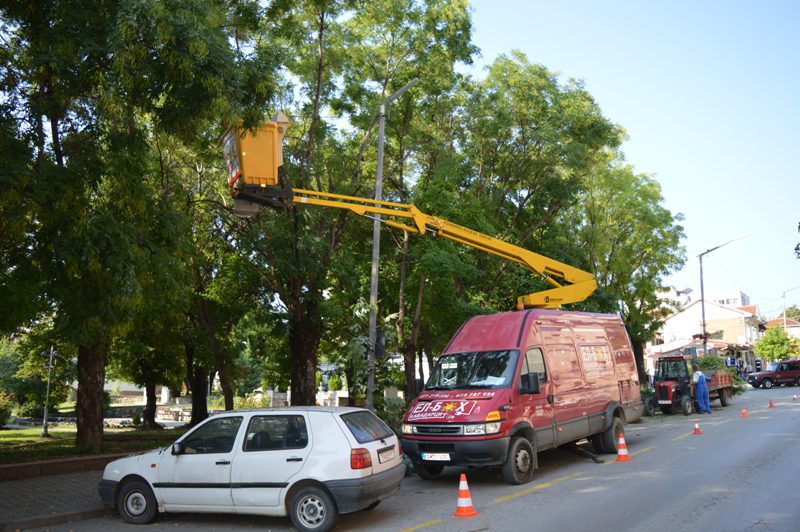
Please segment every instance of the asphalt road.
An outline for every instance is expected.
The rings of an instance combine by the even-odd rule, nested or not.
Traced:
[[[714,401],[711,415],[659,415],[626,427],[626,442],[632,460],[616,463],[614,455],[604,455],[600,465],[583,455],[563,449],[540,453],[540,467],[533,482],[522,486],[508,486],[496,470],[466,470],[473,505],[480,515],[466,520],[450,517],[455,510],[460,469],[450,467],[437,481],[424,481],[412,475],[406,478],[399,493],[371,511],[342,516],[335,530],[458,531],[634,531],[638,532],[674,530],[723,531],[800,531],[800,400],[791,400],[800,388],[777,388],[770,390],[750,390],[725,409]],[[159,530],[244,530],[249,529],[292,530],[288,519],[245,516],[176,514],[160,516],[151,526],[129,526],[116,516],[47,528],[52,531]],[[702,435],[692,434],[696,419]],[[748,418],[741,418],[742,407],[747,407]],[[772,398],[775,408],[767,408]]]

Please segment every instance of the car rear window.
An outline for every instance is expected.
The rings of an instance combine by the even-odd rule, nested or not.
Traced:
[[[368,411],[360,411],[341,415],[342,419],[348,428],[359,443],[365,443],[392,436],[393,432],[385,423],[372,413]]]

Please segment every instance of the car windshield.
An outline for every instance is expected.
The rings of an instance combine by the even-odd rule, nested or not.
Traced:
[[[769,371],[773,372],[777,371],[779,364],[778,362],[771,362],[767,364],[767,371]]]
[[[439,358],[426,385],[427,390],[475,389],[489,389],[510,387],[516,367],[519,354],[519,350],[500,350],[498,351],[486,351],[444,355]]]

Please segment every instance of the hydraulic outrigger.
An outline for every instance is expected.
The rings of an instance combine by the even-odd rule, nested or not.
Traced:
[[[298,203],[347,210],[363,217],[381,216],[380,221],[393,228],[421,235],[429,234],[442,237],[523,265],[533,272],[544,277],[553,288],[517,297],[517,308],[558,308],[562,305],[585,300],[596,288],[595,278],[589,273],[512,244],[422,212],[412,204],[405,204],[302,189],[291,188],[283,178],[281,142],[289,121],[280,113],[276,119],[255,131],[242,133],[234,127],[225,135],[225,152],[228,169],[228,183],[236,203],[237,214],[247,216],[255,214],[260,204],[276,208],[289,208]]]

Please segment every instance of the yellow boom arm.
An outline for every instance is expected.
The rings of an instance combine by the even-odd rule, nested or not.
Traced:
[[[423,213],[414,205],[368,199],[302,189],[292,189],[295,204],[304,204],[348,210],[360,216],[376,215],[408,220],[411,224],[389,219],[380,219],[388,226],[413,233],[424,235],[428,232],[523,265],[533,272],[542,275],[553,288],[518,297],[517,305],[521,308],[557,308],[561,305],[584,300],[596,290],[596,280],[589,273],[504,241],[475,231],[440,218]]]
[[[300,189],[293,189],[282,181],[282,169],[278,163],[282,161],[280,144],[287,122],[284,118],[270,123],[261,130],[248,134],[233,130],[225,139],[226,158],[228,162],[228,182],[237,204],[237,212],[241,215],[254,215],[260,205],[284,208],[298,203],[347,210],[361,216],[381,215],[382,222],[394,228],[422,235],[428,232],[523,265],[531,271],[544,277],[553,288],[518,297],[517,304],[518,308],[558,308],[564,304],[583,301],[596,290],[596,282],[593,276],[589,273],[504,241],[423,213],[413,205]],[[251,163],[255,146],[266,146],[265,151],[276,155],[266,158],[262,169]]]

